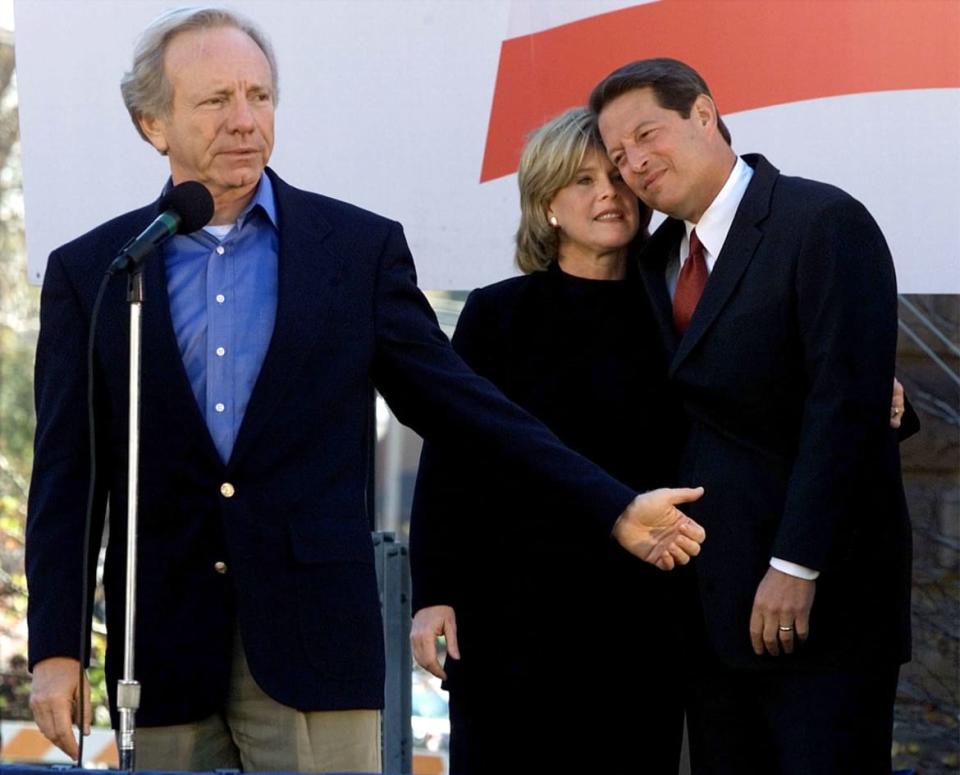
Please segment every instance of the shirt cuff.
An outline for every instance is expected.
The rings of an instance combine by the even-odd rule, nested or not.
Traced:
[[[816,580],[820,574],[819,571],[788,561],[773,557],[770,561],[770,566],[783,573],[806,580]]]

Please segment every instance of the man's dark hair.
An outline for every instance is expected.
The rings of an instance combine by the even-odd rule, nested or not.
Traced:
[[[689,118],[693,103],[702,94],[713,97],[703,78],[689,65],[671,58],[653,58],[629,63],[612,72],[593,89],[589,99],[589,106],[596,115],[610,102],[628,92],[647,87],[651,88],[660,107],[677,112],[684,118]],[[730,133],[718,112],[718,129],[727,143],[732,145]]]

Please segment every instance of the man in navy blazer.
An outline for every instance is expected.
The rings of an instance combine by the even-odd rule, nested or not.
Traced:
[[[145,769],[378,770],[384,664],[381,621],[366,510],[372,389],[377,387],[404,422],[439,442],[468,436],[480,449],[509,461],[535,484],[568,497],[636,555],[667,569],[697,553],[704,532],[673,506],[700,495],[697,490],[660,490],[638,496],[563,444],[458,360],[417,286],[413,264],[399,224],[338,201],[293,188],[266,167],[273,141],[276,67],[268,42],[248,20],[221,9],[179,9],[157,19],[142,36],[122,92],[138,132],[170,161],[172,183],[198,179],[213,193],[216,212],[208,229],[175,237],[144,262],[144,285],[139,570],[136,675],[142,686],[137,735],[138,766]],[[157,203],[120,216],[52,253],[44,280],[36,369],[37,435],[27,534],[30,643],[34,714],[42,732],[73,757],[78,752],[71,725],[90,690],[79,681],[81,565],[89,465],[85,349],[97,288],[114,255],[159,214]],[[122,644],[128,379],[125,283],[118,277],[107,286],[96,331],[93,378],[97,469],[90,551],[96,555],[108,499],[111,515],[105,574],[110,643]],[[108,686],[114,692],[123,654],[112,644],[107,655]]]
[[[636,194],[648,205],[669,215],[640,255],[641,271],[672,357],[669,379],[684,405],[690,427],[679,473],[704,484],[708,495],[690,509],[712,537],[693,565],[690,643],[695,667],[688,708],[692,763],[695,773],[889,773],[893,707],[899,665],[910,655],[909,609],[911,537],[900,474],[896,433],[888,425],[897,332],[895,272],[885,240],[865,207],[841,190],[822,183],[784,176],[760,155],[737,157],[705,81],[687,65],[672,59],[636,61],[611,73],[590,96],[608,154]]]

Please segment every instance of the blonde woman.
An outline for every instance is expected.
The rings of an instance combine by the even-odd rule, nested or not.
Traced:
[[[451,773],[535,772],[676,773],[682,729],[682,711],[678,691],[673,597],[687,569],[664,574],[629,557],[601,530],[592,531],[571,504],[533,496],[523,480],[467,449],[428,447],[424,450],[414,505],[411,540],[415,611],[413,640],[418,662],[445,679],[451,700]],[[629,190],[607,158],[587,109],[574,109],[546,124],[528,141],[518,172],[521,206],[516,258],[523,275],[472,292],[464,308],[453,343],[471,367],[548,425],[568,445],[592,459],[629,485],[643,491],[672,481],[676,449],[641,443],[645,439],[679,440],[684,432],[666,387],[666,358],[630,254],[644,241],[650,213]],[[437,620],[447,622],[448,658],[442,669],[432,649]]]

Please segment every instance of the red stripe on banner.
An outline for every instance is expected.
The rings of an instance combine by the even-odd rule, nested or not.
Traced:
[[[596,16],[502,43],[480,182],[514,173],[527,134],[568,107],[584,104],[594,84],[614,69],[632,60],[666,55],[689,63],[707,79],[722,114],[823,97],[865,92],[960,87],[960,2],[949,0],[662,0]]]

